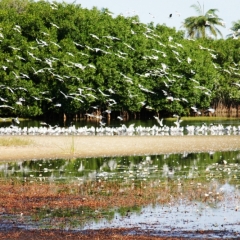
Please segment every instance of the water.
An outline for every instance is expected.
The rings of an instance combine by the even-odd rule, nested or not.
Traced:
[[[99,158],[88,158],[28,161],[16,162],[8,162],[0,164],[0,180],[14,180],[26,183],[48,184],[59,183],[69,183],[73,189],[76,185],[80,187],[87,183],[87,191],[92,193],[95,199],[120,193],[127,194],[140,186],[155,197],[151,201],[133,206],[124,206],[94,209],[88,207],[80,206],[74,210],[68,209],[39,209],[37,222],[33,221],[31,216],[2,215],[1,229],[9,227],[9,220],[19,221],[18,227],[30,229],[39,228],[56,228],[76,230],[82,230],[108,228],[131,228],[145,230],[156,236],[182,236],[191,234],[203,237],[223,237],[222,235],[234,238],[240,236],[240,150],[231,152],[218,152],[196,153],[172,154],[149,156],[134,156]],[[68,218],[68,222],[53,223],[52,219],[59,218]],[[117,190],[107,187],[109,183],[113,183]],[[132,234],[137,234],[137,230],[133,230]],[[99,184],[103,185],[99,189]],[[207,231],[203,234],[199,232]]]
[[[208,125],[212,124],[210,123],[217,124],[221,124],[224,126],[236,126],[240,125],[240,121],[239,119],[235,119],[209,118],[209,120],[205,118],[203,119],[205,120],[183,120],[181,124],[180,125],[184,127],[188,126],[186,125],[201,126],[204,122]],[[127,127],[134,123],[136,127],[137,126],[151,127],[154,125],[158,125],[157,121],[155,119],[152,119],[148,120],[131,120],[127,121],[111,120],[112,121],[106,123],[106,126],[111,127],[118,127],[122,125],[120,124],[125,124]],[[41,121],[33,120],[22,120],[18,126],[22,128],[27,127],[40,127],[41,125]],[[89,127],[93,126],[95,127],[99,127],[99,122],[95,121],[91,121],[81,120],[82,121],[77,121],[72,123],[77,127],[82,127],[86,126]],[[3,127],[9,127],[11,123],[10,118],[6,121],[0,118],[0,128]],[[176,119],[172,120],[167,119],[163,121],[163,124],[170,127],[171,126],[175,126],[174,122],[175,120]],[[60,121],[58,122],[54,122],[48,123],[54,126],[54,125],[58,125],[61,127],[66,127],[70,124],[67,122],[66,124]]]
[[[169,154],[149,156],[135,156],[113,157],[86,158],[68,159],[54,159],[23,161],[0,163],[0,178],[32,178],[36,180],[39,176],[47,179],[45,180],[63,181],[65,178],[67,182],[77,180],[81,178],[85,181],[98,179],[102,178],[109,179],[109,181],[116,180],[130,176],[139,180],[147,176],[150,179],[156,179],[163,180],[168,177],[176,179],[189,177],[193,177],[200,172],[205,175],[212,171],[220,171],[224,177],[230,177],[235,171],[238,176],[240,165],[240,151],[234,151],[232,152],[223,152],[191,153],[186,152],[183,154]]]

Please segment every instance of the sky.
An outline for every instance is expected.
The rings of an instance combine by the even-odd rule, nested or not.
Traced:
[[[181,27],[184,20],[188,17],[193,16],[197,16],[198,14],[195,9],[190,6],[199,2],[196,0],[77,0],[73,1],[69,0],[64,1],[70,3],[81,4],[82,8],[92,9],[95,5],[100,11],[102,8],[106,8],[112,12],[114,17],[122,13],[125,16],[131,16],[138,15],[142,23],[146,23],[154,22],[154,24],[164,24],[169,27],[174,27],[178,30],[185,30]],[[204,12],[208,11],[208,10],[213,8],[219,10],[215,13],[217,13],[218,17],[222,18],[226,26],[225,28],[220,26],[218,28],[222,33],[224,38],[231,33],[230,29],[232,26],[232,22],[240,20],[240,16],[239,12],[240,6],[240,0],[204,0],[206,1],[198,0],[202,7],[204,4]],[[169,14],[173,14],[171,18],[169,18]]]

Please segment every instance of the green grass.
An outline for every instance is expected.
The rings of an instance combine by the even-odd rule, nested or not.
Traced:
[[[29,145],[33,142],[31,140],[27,139],[25,139],[17,137],[3,137],[5,138],[0,138],[0,146],[24,146]]]
[[[239,118],[233,117],[218,117],[202,116],[197,116],[195,117],[181,117],[182,120],[189,121],[207,121],[222,120],[235,120]],[[164,120],[176,120],[176,118],[167,118]]]
[[[14,117],[0,117],[0,122],[11,122],[13,118],[16,118]],[[32,119],[26,118],[19,118],[18,117],[19,121],[25,121],[30,120]]]

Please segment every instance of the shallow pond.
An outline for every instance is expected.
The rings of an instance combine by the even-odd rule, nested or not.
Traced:
[[[84,198],[99,201],[102,205],[97,208],[85,205],[57,208],[46,206],[38,208],[33,215],[1,213],[0,229],[11,228],[14,219],[14,226],[30,229],[41,228],[50,228],[78,230],[109,228],[131,228],[135,229],[132,234],[139,229],[149,231],[154,235],[161,236],[182,236],[191,234],[205,236],[221,237],[226,236],[234,238],[240,236],[240,151],[235,152],[218,152],[198,153],[172,154],[152,156],[129,156],[122,157],[48,160],[0,163],[0,178],[2,182],[19,182],[21,187],[32,183],[36,187],[42,188],[47,185],[51,186],[67,184],[70,189],[69,195],[73,194],[80,195]],[[211,231],[207,235],[203,235],[202,231]],[[104,205],[104,200],[109,206]],[[61,202],[61,197],[57,200]]]

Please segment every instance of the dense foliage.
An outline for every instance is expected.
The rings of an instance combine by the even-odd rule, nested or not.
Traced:
[[[136,113],[142,111],[151,111],[151,113],[189,115],[193,106],[203,110],[220,102],[226,105],[238,104],[240,100],[239,83],[239,76],[240,40],[231,38],[225,40],[201,39],[185,39],[183,31],[177,32],[176,30],[163,25],[145,24],[139,22],[138,16],[130,17],[124,17],[120,15],[114,18],[108,9],[83,9],[81,5],[41,1],[1,0],[0,6],[0,116],[6,116],[15,115],[19,116],[30,117],[45,115],[50,113],[63,114],[71,114],[91,112],[97,107],[102,110],[125,111]]]

